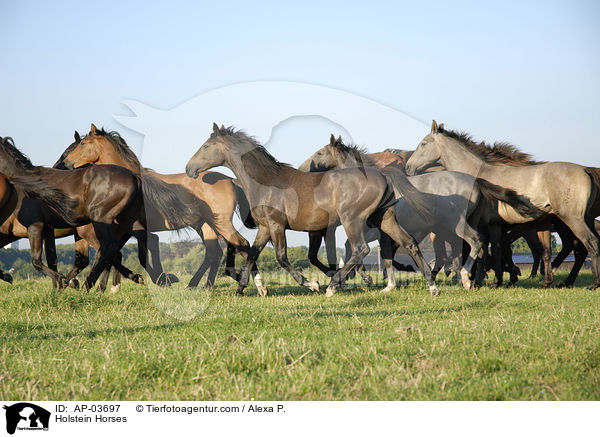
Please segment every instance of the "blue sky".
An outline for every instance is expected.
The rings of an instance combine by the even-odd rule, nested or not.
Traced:
[[[141,150],[143,136],[119,125],[113,116],[130,112],[120,102],[130,98],[166,110],[206,91],[241,82],[263,80],[295,81],[335,87],[390,106],[427,123],[434,118],[450,127],[468,131],[478,139],[511,141],[540,159],[565,160],[600,166],[596,128],[600,115],[600,3],[595,1],[495,2],[299,2],[291,5],[280,2],[188,2],[63,2],[3,1],[0,5],[0,55],[0,135],[14,137],[16,144],[38,164],[52,164],[71,141],[74,129],[87,133],[90,122],[120,131],[135,150]],[[321,143],[307,145],[306,157],[318,147]],[[203,140],[211,126],[204,126],[198,139]],[[276,156],[286,162],[284,150]],[[187,157],[181,157],[182,171]]]

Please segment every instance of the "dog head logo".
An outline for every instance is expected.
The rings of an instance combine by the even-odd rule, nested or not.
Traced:
[[[43,408],[31,403],[17,403],[10,406],[6,406],[2,407],[6,410],[6,427],[8,434],[14,434],[17,429],[22,430],[48,430],[50,418],[50,412]]]

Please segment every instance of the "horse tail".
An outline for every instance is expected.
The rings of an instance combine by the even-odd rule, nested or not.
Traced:
[[[252,229],[256,229],[257,225],[253,218],[251,214],[251,209],[247,198],[242,188],[233,179],[233,183],[235,190],[236,194],[237,206],[237,211],[245,227]]]
[[[41,201],[50,209],[71,226],[77,226],[77,216],[74,210],[76,206],[76,202],[60,189],[48,185],[48,182],[38,177],[28,175],[12,177],[10,180],[15,186],[19,188],[30,198]]]
[[[177,230],[196,224],[197,218],[193,213],[192,208],[184,203],[175,189],[169,184],[146,172],[142,172],[141,177],[141,185],[144,198],[144,205],[151,206],[158,211],[165,220],[170,228]]]
[[[414,187],[410,182],[404,172],[396,168],[390,167],[386,167],[386,168],[380,170],[392,187],[396,197],[404,197],[415,211],[425,220],[429,222],[433,220],[435,212],[431,203],[427,201],[426,195]]]
[[[482,178],[476,178],[476,185],[478,186],[481,193],[486,199],[493,202],[496,201],[500,201],[509,205],[524,217],[535,219],[539,218],[543,213],[528,200],[513,190],[496,185]]]

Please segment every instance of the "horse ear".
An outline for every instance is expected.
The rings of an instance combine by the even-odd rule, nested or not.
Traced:
[[[96,127],[92,122],[91,127],[90,133],[93,135],[97,134],[96,133]]]
[[[75,130],[74,134],[74,138],[76,142],[80,142],[81,138],[79,132]]]
[[[340,143],[342,143],[342,139],[340,134],[338,137],[338,140],[336,140]]]
[[[224,124],[222,124],[220,129],[223,130],[225,130],[225,128]]]
[[[438,132],[439,130],[440,132],[444,130],[444,123],[441,123],[438,128]]]
[[[217,124],[215,123],[213,123],[213,133],[215,134],[219,134],[219,128]]]
[[[431,133],[437,133],[438,127],[437,121],[433,120],[431,129]]]
[[[335,144],[335,137],[332,133],[330,136],[330,144]]]

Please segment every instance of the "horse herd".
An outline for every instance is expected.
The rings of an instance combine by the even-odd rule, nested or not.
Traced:
[[[309,260],[331,278],[326,295],[331,296],[357,271],[368,284],[372,282],[362,265],[370,241],[379,240],[388,280],[385,292],[396,287],[394,268],[406,268],[393,260],[398,247],[404,247],[426,279],[431,295],[438,295],[435,277],[443,266],[455,271],[466,289],[482,284],[488,264],[493,266],[496,287],[502,284],[503,271],[509,270],[512,284],[517,278],[509,243],[524,235],[537,260],[543,260],[544,287],[553,284],[552,270],[574,249],[576,261],[564,285],[572,286],[588,253],[591,258],[594,281],[590,288],[600,287],[600,242],[595,219],[600,213],[600,169],[563,162],[537,162],[507,143],[479,144],[466,134],[448,130],[434,121],[430,131],[412,152],[390,149],[372,155],[331,135],[329,142],[296,169],[277,160],[261,145],[246,133],[214,124],[212,133],[186,165],[185,173],[164,175],[144,168],[119,134],[92,127],[84,138],[75,132],[75,139],[52,168],[36,166],[16,148],[11,137],[0,138],[0,247],[25,236],[30,240],[32,266],[50,277],[56,287],[79,286],[76,276],[88,265],[90,245],[98,251],[83,287],[89,291],[100,278],[100,289],[105,290],[110,269],[114,268],[113,282],[117,287],[121,275],[138,283],[144,280],[122,264],[121,249],[131,236],[137,239],[139,261],[154,283],[165,286],[179,279],[163,270],[160,260],[157,231],[193,228],[205,243],[206,256],[188,285],[195,288],[207,271],[207,286],[213,286],[223,253],[220,241],[227,243],[226,274],[238,281],[237,293],[242,294],[252,275],[260,296],[268,294],[255,263],[264,246],[271,240],[278,261],[299,284],[319,292],[319,284],[304,277],[287,258],[286,229],[309,232]],[[58,272],[54,238],[75,236],[75,264],[67,276]],[[347,236],[345,264],[338,270],[336,259],[335,229],[342,225]],[[233,227],[232,218],[237,209],[247,228],[258,228],[252,245]],[[436,255],[433,269],[425,260],[417,244],[430,235]],[[550,231],[558,231],[564,247],[551,263]],[[209,169],[225,165],[235,174],[234,179]],[[317,255],[324,239],[328,266],[320,262]],[[243,256],[245,264],[238,273],[235,267],[235,253]],[[12,283],[11,276],[0,271],[0,278]],[[45,249],[46,266],[41,258]]]

